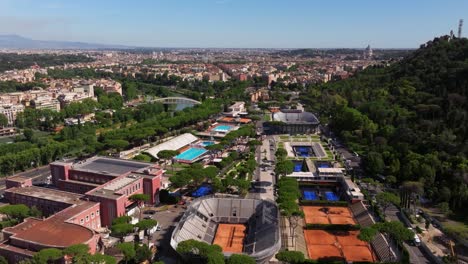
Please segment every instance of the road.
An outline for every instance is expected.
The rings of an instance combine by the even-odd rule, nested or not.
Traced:
[[[249,198],[264,199],[275,200],[274,193],[274,186],[276,183],[276,179],[274,173],[274,166],[276,145],[273,137],[265,137],[262,141],[262,145],[256,147],[256,157],[257,167],[254,173],[253,182],[253,187],[247,196]]]
[[[155,258],[167,264],[176,264],[178,255],[175,251],[170,245],[170,239],[174,229],[176,225],[182,216],[185,210],[180,206],[176,208],[171,205],[168,210],[160,211],[151,216],[153,219],[157,220],[160,226],[161,226],[161,230],[156,232],[152,235],[151,240],[154,244],[157,247],[158,251]]]
[[[410,263],[415,264],[421,264],[432,263],[429,261],[429,257],[427,257],[420,247],[412,245],[407,244],[409,243],[404,242],[404,247],[408,250],[410,257]],[[394,221],[400,221],[404,223],[401,218],[401,213],[399,209],[394,205],[392,204],[387,208],[386,212],[386,216],[389,220]]]

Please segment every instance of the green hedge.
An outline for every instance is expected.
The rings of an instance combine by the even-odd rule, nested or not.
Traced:
[[[319,200],[301,200],[300,203],[300,205],[309,206],[329,206],[344,207],[348,207],[348,202],[346,201],[337,201]]]
[[[309,230],[319,229],[323,230],[332,231],[353,231],[360,230],[360,225],[340,224],[306,224],[304,228],[304,229]]]

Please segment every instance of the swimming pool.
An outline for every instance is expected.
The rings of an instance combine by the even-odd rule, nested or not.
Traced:
[[[213,145],[216,143],[212,141],[204,141],[202,142],[201,143],[202,146],[208,146]]]
[[[190,161],[193,160],[207,152],[207,150],[199,148],[190,148],[175,157],[177,159],[182,160],[186,160]]]
[[[232,129],[232,127],[227,125],[220,125],[216,126],[213,130],[213,131],[222,132],[226,132]]]

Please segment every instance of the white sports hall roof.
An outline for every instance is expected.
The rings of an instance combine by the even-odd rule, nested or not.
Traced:
[[[194,142],[198,140],[199,139],[195,136],[189,133],[185,133],[169,140],[163,143],[151,148],[146,151],[148,153],[152,156],[156,158],[158,158],[157,154],[161,151],[164,150],[177,150]]]

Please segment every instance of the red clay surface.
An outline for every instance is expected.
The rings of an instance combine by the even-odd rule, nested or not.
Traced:
[[[349,208],[347,207],[322,206],[321,206],[303,206],[302,209],[305,215],[306,223],[313,224],[349,224],[354,225],[356,223]],[[325,208],[329,208],[327,213]]]
[[[243,249],[243,242],[245,235],[246,226],[241,224],[219,224],[217,230],[214,240],[213,244],[216,244],[222,247],[222,252],[238,253],[242,253]]]
[[[340,260],[346,259],[346,261],[365,261],[374,262],[376,259],[367,243],[360,241],[357,237],[360,231],[340,231],[330,232],[323,230],[304,230],[304,234],[307,246],[309,258],[316,260],[321,259],[333,260],[332,259]]]

